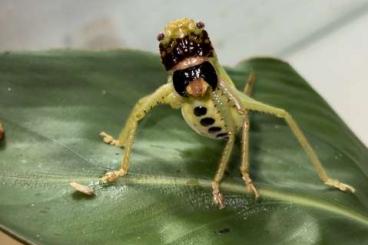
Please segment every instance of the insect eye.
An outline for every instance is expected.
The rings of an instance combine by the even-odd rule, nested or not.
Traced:
[[[201,29],[205,27],[205,24],[201,21],[200,21],[196,23],[197,28]]]
[[[200,68],[201,72],[201,76],[212,88],[214,91],[217,87],[217,83],[218,81],[216,72],[214,68],[211,64],[211,63],[206,61],[206,62],[202,63]]]
[[[163,40],[165,36],[164,33],[160,32],[157,36],[157,40],[159,41]]]
[[[209,61],[207,61],[203,63],[196,66],[190,67],[183,70],[178,70],[174,71],[173,76],[173,84],[175,89],[178,94],[184,97],[188,97],[188,95],[186,89],[190,82],[196,79],[201,78],[205,80],[212,88],[214,91],[217,87],[217,82],[218,84],[216,71]]]
[[[189,83],[188,75],[185,71],[181,70],[178,70],[174,72],[173,77],[173,84],[175,89],[178,94],[184,97],[186,97],[188,96],[186,90],[186,88]]]

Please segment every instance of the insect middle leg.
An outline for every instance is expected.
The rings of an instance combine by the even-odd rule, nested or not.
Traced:
[[[220,184],[224,176],[225,171],[226,171],[234,144],[235,139],[235,135],[231,132],[229,132],[229,137],[227,141],[221,157],[217,171],[214,178],[212,182],[212,186],[213,192],[212,191],[214,203],[218,205],[220,209],[225,207],[224,204],[224,199],[222,194],[220,191]]]
[[[241,162],[240,171],[242,175],[242,179],[243,179],[246,186],[246,191],[254,194],[255,198],[258,199],[260,195],[255,186],[250,176],[249,165],[250,167],[249,160],[249,119],[248,114],[244,114],[244,120],[242,128],[241,149]]]
[[[256,199],[259,198],[260,195],[255,186],[250,176],[250,172],[249,153],[249,132],[250,124],[248,112],[247,111],[244,115],[244,120],[242,128],[241,149],[241,157],[242,163],[241,161],[240,171],[242,175],[242,179],[244,180],[246,187],[246,191],[249,192],[253,193]],[[246,84],[244,88],[244,93],[249,96],[251,95],[256,79],[255,73],[251,72],[247,80]]]

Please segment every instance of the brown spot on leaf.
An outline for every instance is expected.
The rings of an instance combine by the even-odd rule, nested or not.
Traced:
[[[2,124],[0,122],[0,139],[1,141],[4,137],[5,133],[5,131]]]

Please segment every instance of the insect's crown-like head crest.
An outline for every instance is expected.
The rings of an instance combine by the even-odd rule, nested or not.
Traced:
[[[185,58],[198,56],[207,57],[213,56],[213,49],[209,38],[207,33],[204,29],[204,22],[195,22],[194,20],[187,18],[182,18],[169,22],[164,29],[164,31],[158,34],[157,38],[160,43],[159,47],[160,49],[161,58],[162,62],[167,70],[169,70]]]
[[[198,34],[200,34],[204,26],[203,22],[200,22],[196,23],[193,19],[185,18],[180,18],[182,19],[177,19],[169,22],[165,27],[163,32],[159,33],[157,38],[159,42],[163,44],[167,44],[172,40],[174,40],[178,38],[182,38],[189,35],[193,33]]]

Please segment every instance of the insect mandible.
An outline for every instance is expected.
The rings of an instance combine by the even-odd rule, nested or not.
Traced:
[[[139,123],[151,109],[160,104],[167,104],[176,109],[181,109],[183,117],[189,126],[199,134],[214,139],[226,140],[226,142],[222,155],[219,161],[218,168],[212,181],[212,190],[213,200],[220,208],[224,208],[224,199],[220,189],[220,184],[224,176],[234,144],[236,135],[241,134],[241,159],[240,170],[247,192],[253,193],[257,199],[260,195],[250,176],[249,167],[249,121],[248,112],[253,111],[266,113],[284,119],[310,160],[320,179],[328,186],[344,191],[355,192],[354,188],[328,176],[321,163],[316,153],[291,115],[285,110],[258,101],[250,97],[255,80],[255,75],[251,74],[242,92],[238,90],[225,70],[220,64],[207,33],[203,22],[196,22],[192,19],[184,18],[169,22],[162,33],[157,36],[162,62],[168,74],[167,82],[151,94],[140,99],[134,107],[118,139],[115,139],[105,132],[99,133],[105,143],[124,148],[124,153],[119,170],[108,172],[100,179],[102,183],[108,183],[116,181],[120,177],[125,176],[128,172],[133,143],[137,129]],[[94,192],[87,187],[74,182],[72,186],[79,191],[89,194]]]

